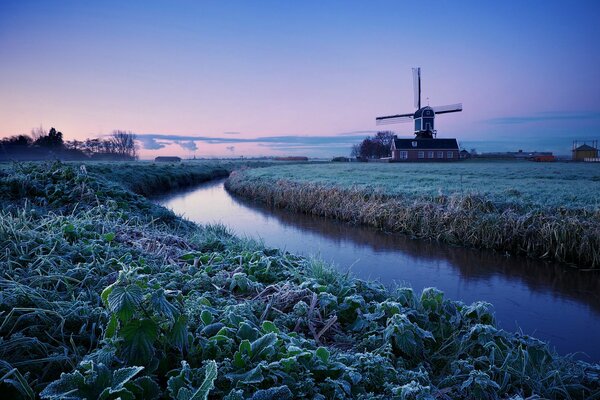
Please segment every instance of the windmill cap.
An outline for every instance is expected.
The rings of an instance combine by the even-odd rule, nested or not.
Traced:
[[[432,107],[426,106],[427,107],[423,107],[416,111],[414,115],[414,118],[419,118],[424,116],[428,117],[432,117],[436,114],[435,113]]]

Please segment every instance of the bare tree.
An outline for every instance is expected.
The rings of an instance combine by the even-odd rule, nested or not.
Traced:
[[[33,128],[31,131],[31,137],[34,142],[41,138],[41,137],[45,137],[48,136],[48,131],[43,128],[44,127],[40,125],[40,127],[38,128]]]
[[[137,146],[135,142],[136,137],[134,133],[120,130],[114,130],[111,137],[108,141],[112,146],[111,152],[124,156],[133,158],[137,158]]]

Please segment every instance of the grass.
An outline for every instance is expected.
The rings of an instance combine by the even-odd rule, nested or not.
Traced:
[[[200,226],[190,223],[114,182],[112,172],[86,171],[73,164],[17,164],[0,170],[0,274],[0,392],[3,398],[86,399],[289,399],[293,398],[338,399],[462,399],[543,397],[548,398],[597,398],[600,394],[600,366],[559,356],[538,340],[496,328],[491,305],[479,302],[469,305],[446,299],[440,291],[430,288],[418,294],[404,287],[390,291],[381,285],[337,273],[323,263],[237,239],[221,226]]]
[[[388,231],[405,233],[416,237],[433,239],[455,244],[491,249],[572,264],[581,268],[600,268],[600,170],[597,165],[564,163],[545,164],[528,162],[474,162],[447,164],[339,164],[296,166],[292,165],[243,171],[232,175],[225,186],[231,191],[279,207],[374,226]]]

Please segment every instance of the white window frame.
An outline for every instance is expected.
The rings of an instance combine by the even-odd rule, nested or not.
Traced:
[[[424,159],[425,157],[425,152],[423,151],[419,151],[418,154],[418,158],[420,159]]]
[[[448,151],[447,154],[447,158],[454,158],[454,153],[452,151]]]
[[[437,158],[444,158],[444,152],[442,151],[438,151],[437,156]]]
[[[417,147],[418,143],[417,141],[412,141],[412,147]]]
[[[433,151],[429,151],[428,154],[428,158],[433,159],[435,154],[435,152]]]
[[[400,151],[399,153],[400,159],[408,159],[408,151]]]

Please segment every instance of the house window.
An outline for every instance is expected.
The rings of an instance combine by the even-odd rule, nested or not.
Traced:
[[[418,153],[418,157],[419,159],[423,159],[424,157],[424,151],[419,151]]]
[[[447,154],[447,158],[453,158],[453,153],[452,151],[448,151]]]
[[[418,143],[417,141],[412,141],[412,147],[417,147]]]
[[[437,158],[444,158],[444,154],[443,151],[439,151],[437,154]]]
[[[408,157],[408,152],[406,151],[400,151],[400,158],[403,159],[407,159]]]
[[[433,157],[434,159],[434,153],[433,151],[429,151],[428,154],[428,158],[432,159]]]

